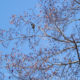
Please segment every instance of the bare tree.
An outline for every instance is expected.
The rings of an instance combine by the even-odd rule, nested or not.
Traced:
[[[10,47],[11,53],[12,54],[8,54],[4,55],[4,56],[6,63],[5,67],[6,67],[10,74],[18,80],[64,80],[79,80],[80,76],[80,48],[80,31],[79,33],[80,27],[80,1],[78,0],[40,0],[38,10],[40,11],[39,14],[36,13],[32,10],[29,11],[30,13],[27,12],[22,15],[18,16],[14,15],[11,17],[11,19],[10,23],[15,25],[15,27],[14,28],[10,28],[8,31],[4,30],[0,30],[0,44],[6,48],[8,48],[9,45],[12,44],[11,49]],[[10,77],[9,78],[10,80]]]

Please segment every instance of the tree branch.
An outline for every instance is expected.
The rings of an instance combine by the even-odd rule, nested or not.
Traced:
[[[77,54],[79,62],[80,65],[80,58],[79,54],[78,47],[73,37],[74,36],[71,36],[75,45],[75,47]]]
[[[62,63],[56,63],[52,64],[52,62],[50,66],[49,64],[49,66],[45,68],[40,68],[43,70],[45,70],[53,67],[53,65],[63,66],[66,65],[64,66],[77,63],[80,61],[72,61],[74,62]]]
[[[73,0],[77,3],[80,4],[80,2],[76,1],[78,0]]]

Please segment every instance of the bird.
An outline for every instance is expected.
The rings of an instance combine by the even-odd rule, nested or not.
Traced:
[[[32,29],[34,30],[35,28],[35,24],[31,22]]]
[[[69,67],[71,67],[71,62],[72,62],[70,58],[69,60]]]

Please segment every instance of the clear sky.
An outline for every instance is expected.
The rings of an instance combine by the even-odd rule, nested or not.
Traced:
[[[37,1],[38,0],[0,0],[0,28],[3,27],[9,26],[9,22],[11,15],[15,14],[19,15],[24,13],[23,12],[27,10],[27,9],[34,8]]]

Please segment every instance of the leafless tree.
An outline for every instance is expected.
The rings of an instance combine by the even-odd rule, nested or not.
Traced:
[[[0,30],[0,42],[2,46],[8,49],[8,47],[9,46],[11,52],[11,54],[8,54],[4,55],[5,61],[6,61],[6,65],[5,66],[9,73],[18,80],[64,80],[79,80],[80,76],[80,35],[80,0],[40,0],[39,3],[39,8],[38,6],[39,13],[36,13],[32,10],[28,11],[31,13],[26,12],[22,15],[18,16],[14,15],[12,15],[10,23],[15,25],[14,28],[10,28],[8,31],[4,30]],[[8,45],[13,45],[11,46]]]

